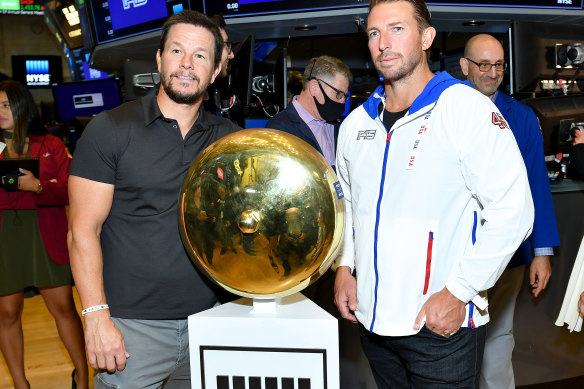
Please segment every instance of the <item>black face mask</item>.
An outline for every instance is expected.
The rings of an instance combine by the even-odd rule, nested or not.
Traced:
[[[317,80],[320,90],[321,90],[325,100],[322,104],[318,102],[316,98],[313,96],[314,101],[319,114],[324,121],[330,122],[338,120],[342,114],[345,110],[345,104],[343,103],[336,102],[329,98],[318,80]]]

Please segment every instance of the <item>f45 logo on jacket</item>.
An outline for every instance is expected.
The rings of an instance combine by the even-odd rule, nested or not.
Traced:
[[[501,114],[500,114],[496,112],[492,112],[492,123],[497,126],[501,129],[510,129],[507,123]]]
[[[365,130],[359,131],[357,136],[356,140],[364,139],[366,140],[370,140],[374,139],[376,134],[376,130],[374,129],[370,130]]]

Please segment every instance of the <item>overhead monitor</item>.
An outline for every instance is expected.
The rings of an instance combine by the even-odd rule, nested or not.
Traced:
[[[337,0],[333,1],[329,0],[204,0],[204,13],[216,13],[221,14],[226,17],[249,16],[290,12],[300,12],[322,10],[335,10],[343,8],[360,7],[367,7],[370,1],[358,0]],[[465,0],[433,0],[425,2],[429,5],[446,5],[469,6],[498,7],[550,8],[563,9],[582,9],[584,0],[487,0],[481,1],[477,0],[473,1]]]
[[[119,0],[115,1],[93,0],[89,0],[90,10],[90,19],[96,43],[100,44],[125,38],[153,31],[160,29],[167,17],[180,12],[186,9],[191,9],[202,11],[201,0]]]
[[[44,5],[48,0],[0,0],[0,14],[9,14],[32,15],[43,15],[44,11]]]
[[[89,117],[97,114],[105,110],[113,109],[121,104],[121,96],[119,83],[117,79],[113,78],[99,80],[67,83],[58,84],[53,86],[53,91],[54,99],[58,110],[60,121],[71,121],[78,117]]]
[[[63,78],[62,62],[62,58],[58,56],[24,55],[14,55],[12,58],[12,78],[24,84],[30,88],[50,88],[52,84],[62,82]]]

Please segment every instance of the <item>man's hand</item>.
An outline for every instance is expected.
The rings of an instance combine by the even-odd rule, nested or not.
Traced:
[[[535,297],[537,297],[541,291],[547,287],[552,271],[551,265],[550,256],[536,256],[531,263],[530,268],[530,285],[533,287],[532,292]]]
[[[580,298],[578,304],[578,309],[581,315],[584,315],[584,292],[582,292],[580,296]]]
[[[428,299],[419,312],[414,325],[414,330],[419,330],[424,317],[426,318],[426,326],[432,331],[443,336],[448,337],[458,331],[466,316],[466,303],[460,300],[450,293],[446,287],[434,294]]]
[[[122,371],[125,367],[127,358],[130,356],[126,350],[121,331],[115,325],[111,319],[108,311],[103,310],[89,313],[85,315],[85,337],[87,348],[88,359],[92,368],[106,370],[111,373],[117,370]]]
[[[336,271],[334,290],[334,295],[335,303],[342,317],[350,322],[357,323],[357,319],[354,314],[354,312],[357,308],[357,285],[355,277],[352,276],[350,268],[346,266],[339,266]]]

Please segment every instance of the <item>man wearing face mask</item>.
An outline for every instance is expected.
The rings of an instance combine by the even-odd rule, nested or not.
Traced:
[[[326,56],[320,56],[310,60],[304,72],[304,80],[302,92],[293,98],[292,103],[283,111],[275,116],[267,123],[266,128],[281,130],[303,139],[323,155],[330,165],[334,167],[335,161],[336,142],[340,124],[338,120],[345,110],[345,103],[348,96],[349,85],[353,79],[352,74],[347,66],[337,58]]]

